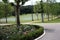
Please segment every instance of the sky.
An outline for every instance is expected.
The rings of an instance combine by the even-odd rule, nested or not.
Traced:
[[[41,1],[39,0],[30,0],[24,4],[27,5],[31,5],[32,3],[32,5],[36,4],[36,1]],[[10,2],[15,2],[12,0],[10,0]],[[55,0],[58,2],[60,2],[60,0]],[[2,0],[0,0],[0,1],[1,1]]]
[[[34,4],[32,5],[36,4],[36,1],[41,1],[39,0],[31,0],[27,2],[26,1],[25,5],[29,5]],[[60,0],[55,0],[58,2],[60,2]],[[43,0],[45,1],[47,0]]]

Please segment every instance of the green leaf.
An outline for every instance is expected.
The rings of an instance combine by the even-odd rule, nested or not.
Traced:
[[[1,0],[5,3],[8,3],[8,0]]]

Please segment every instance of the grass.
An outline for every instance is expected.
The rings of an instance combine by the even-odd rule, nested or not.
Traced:
[[[47,19],[44,19],[44,23],[60,23],[60,18],[56,18],[58,19],[52,19],[54,20],[47,21]],[[43,23],[39,21],[35,22],[33,23]]]
[[[41,23],[41,14],[38,15],[39,20],[37,20],[37,17],[35,13],[33,16],[34,21],[32,21],[32,19],[31,14],[23,14],[25,15],[20,15],[20,19],[21,23],[32,22],[36,22]],[[43,23],[59,23],[60,21],[59,22],[60,19],[56,19],[52,21],[48,21],[47,18],[46,14],[45,16],[44,14],[44,20],[45,22]],[[8,17],[7,21],[8,19],[8,23],[15,24],[16,24],[16,17],[12,16],[10,17]],[[2,22],[4,23],[5,22],[5,18],[2,18],[1,21]],[[50,17],[50,19],[51,19],[51,18]]]
[[[59,18],[49,21],[44,22],[46,23],[60,23],[60,18]]]
[[[20,19],[21,23],[29,22],[33,21],[32,20],[31,14],[23,14],[25,15],[20,15]],[[16,17],[12,16],[10,17],[8,17],[7,21],[8,19],[8,23],[16,23]],[[37,17],[35,13],[34,15],[34,21],[38,20],[37,19]],[[2,17],[1,22],[5,22],[5,18],[3,18]],[[38,16],[40,21],[40,14]]]

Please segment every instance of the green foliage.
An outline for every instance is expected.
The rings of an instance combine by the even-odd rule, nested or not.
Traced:
[[[54,1],[51,0],[50,2],[49,0],[44,4],[43,8],[44,6],[44,13],[48,13],[52,15],[56,15],[60,14],[59,9],[60,11],[59,7],[60,9],[60,4],[59,6],[60,3],[58,3],[54,0]]]
[[[18,33],[16,28],[16,26],[10,26],[10,27],[9,26],[0,26],[0,38],[2,40],[3,39],[3,40],[32,40],[38,37],[38,36],[40,36],[41,34],[43,34],[44,30],[43,27],[37,26],[37,25],[25,25],[25,26],[24,25],[20,25],[25,28],[25,27],[28,27],[29,30],[30,30],[28,33],[24,34],[24,31],[21,32],[21,30]],[[33,26],[33,29],[35,29],[34,31],[31,31],[32,28]],[[25,32],[28,31],[27,29]],[[31,27],[31,29],[29,29]],[[29,26],[29,27],[28,26]],[[3,31],[3,32],[2,32]],[[23,32],[23,33],[22,33]]]
[[[9,4],[5,5],[5,4],[0,2],[0,18],[5,17],[5,14],[6,12],[7,14],[6,15],[9,15],[7,16],[11,15],[12,11],[13,11],[13,7]],[[5,7],[6,5],[6,9]]]
[[[2,3],[0,3],[0,18],[4,17],[4,13],[5,15],[4,10],[4,4]]]
[[[42,28],[40,28],[32,32],[29,32],[29,33],[25,35],[21,35],[20,37],[20,35],[16,35],[14,39],[14,36],[13,36],[9,39],[13,40],[11,39],[16,40],[33,40],[39,36],[43,34],[43,30],[45,29]]]
[[[1,0],[5,3],[8,3],[8,0]]]
[[[34,4],[33,10],[36,14],[37,13],[40,11],[40,3],[38,2],[37,1],[35,6]]]
[[[38,3],[36,0],[36,5],[34,5],[33,10],[35,13],[40,13],[41,11],[41,2],[39,1]]]
[[[60,3],[56,3],[55,6],[55,12],[54,10],[55,14],[53,15],[60,15]]]
[[[6,5],[7,9],[6,7],[7,11],[7,15],[10,16],[11,16],[13,11],[14,11],[14,8],[9,4]]]

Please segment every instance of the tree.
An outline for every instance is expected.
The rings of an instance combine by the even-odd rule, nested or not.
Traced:
[[[29,0],[15,0],[16,6],[16,11],[17,23],[18,30],[19,30],[20,24],[19,16],[20,10],[20,6],[22,5],[24,5],[25,2]],[[22,4],[20,5],[19,4],[22,2]]]
[[[10,16],[11,16],[11,15],[13,8],[11,7],[12,6],[8,4],[6,9],[5,7],[5,3],[1,2],[0,3],[0,18],[5,18],[5,15]],[[7,14],[5,13],[7,12]],[[6,10],[7,8],[7,11]]]
[[[0,19],[3,18],[5,13],[4,12],[4,5],[1,1],[0,4]],[[1,23],[1,19],[0,21]]]
[[[32,21],[34,21],[34,16],[33,18],[34,14],[32,11],[31,17],[32,17]],[[32,5],[33,6],[33,0],[31,1]],[[35,10],[32,9],[33,12]],[[33,7],[31,7],[33,8],[35,7]]]
[[[8,3],[7,8],[7,12],[8,10],[7,16],[12,16],[12,13],[14,10],[10,3]],[[6,9],[6,8],[5,7],[5,9]]]
[[[17,27],[19,32],[19,27],[20,27],[20,20],[19,20],[20,7],[21,5],[24,5],[25,2],[29,0],[14,0],[16,4],[16,19],[17,19]],[[2,0],[4,3],[8,3],[8,0]],[[21,2],[22,4],[20,4]],[[19,5],[20,4],[20,5]]]
[[[48,12],[49,8],[49,1],[47,0],[47,5],[46,9],[47,7],[47,12],[48,20],[49,22],[49,10]]]
[[[52,20],[53,20],[55,12],[55,5],[54,5],[56,2],[56,0],[50,0],[50,10],[52,18]]]
[[[49,21],[50,17],[51,10],[50,7],[51,9],[50,4],[50,0],[47,0],[45,4],[44,5],[44,12],[46,13],[48,21]]]
[[[38,18],[38,14],[40,11],[40,3],[36,1],[36,5],[34,5],[33,10],[35,14],[36,12],[37,20],[40,18]]]
[[[41,8],[41,12],[42,22],[44,22],[44,17],[43,12],[44,14],[43,5],[43,1],[41,0],[40,2]]]
[[[7,22],[7,16],[8,10],[7,12],[8,9],[7,8],[8,0],[2,0],[5,4],[5,9],[6,7],[5,12],[6,24]]]
[[[54,13],[55,11],[54,15],[57,17],[59,17],[60,15],[60,3],[56,3],[54,4],[55,8],[54,6]]]

